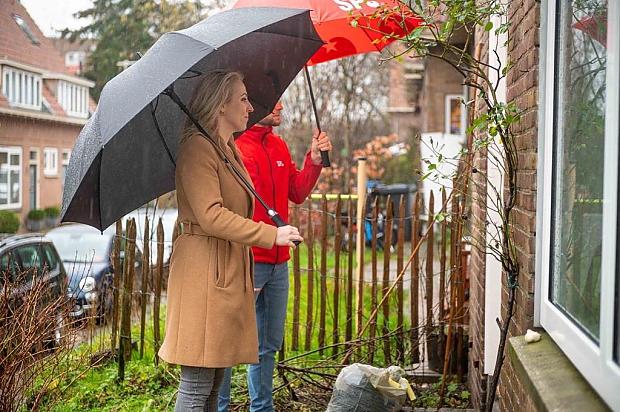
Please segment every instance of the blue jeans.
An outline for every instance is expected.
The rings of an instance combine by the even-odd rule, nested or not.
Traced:
[[[274,411],[272,395],[273,387],[273,375],[275,363],[275,355],[282,345],[287,308],[289,281],[288,264],[285,262],[275,265],[256,263],[254,276],[255,302],[259,344],[259,364],[248,365],[248,386],[250,398],[250,412]],[[219,412],[225,412],[229,410],[231,378],[232,371],[229,367],[225,372],[219,395]]]

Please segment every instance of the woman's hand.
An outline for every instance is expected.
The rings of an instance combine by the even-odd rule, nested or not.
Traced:
[[[295,247],[294,241],[303,241],[303,238],[301,237],[297,228],[289,225],[285,226],[279,227],[277,229],[277,234],[275,243],[279,246],[288,246]]]

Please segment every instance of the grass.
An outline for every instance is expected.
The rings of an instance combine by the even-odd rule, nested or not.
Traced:
[[[144,358],[140,359],[137,351],[133,351],[131,361],[127,363],[124,382],[117,382],[118,365],[114,361],[95,367],[88,367],[89,359],[98,343],[109,341],[109,331],[102,332],[95,338],[93,346],[85,343],[76,348],[69,364],[63,366],[64,373],[55,377],[47,393],[42,398],[41,410],[54,412],[85,411],[173,411],[178,380],[178,368],[164,364],[155,366],[151,323],[148,323]],[[305,354],[306,327],[308,323],[307,312],[310,300],[308,293],[308,259],[307,246],[300,249],[301,282],[298,300],[300,317],[299,334],[299,348],[295,351],[290,350],[290,346],[293,327],[294,287],[293,266],[290,262],[290,294],[285,334],[286,358]],[[328,273],[325,279],[327,294],[325,313],[325,345],[333,343],[334,311],[333,295],[335,286],[334,274],[335,254],[331,250],[327,256]],[[312,350],[319,348],[318,338],[320,327],[320,252],[314,254],[313,273],[314,290],[311,298],[313,303],[310,337],[310,346]],[[245,366],[234,368],[231,396],[234,410],[246,410],[248,399]],[[347,254],[342,254],[340,263],[341,271],[338,321],[340,340],[342,342],[347,321],[345,283],[348,266]],[[305,405],[292,406],[284,390],[275,394],[276,401],[286,410],[306,411],[321,410]],[[327,349],[323,354],[316,352],[303,357],[301,364],[315,364],[330,357],[333,349]],[[389,330],[396,330],[396,292],[389,299],[391,312],[387,321]],[[370,283],[364,286],[364,323],[369,316],[372,303]],[[373,365],[382,366],[384,362],[382,351],[378,350],[374,359]],[[357,309],[353,306],[353,318],[351,322],[354,339],[357,335],[355,322]],[[384,322],[383,313],[377,317],[378,335]],[[135,326],[132,332],[133,339],[138,340],[140,326]],[[384,253],[379,253],[377,257],[381,271]],[[379,286],[377,293],[377,303],[381,299],[382,293]],[[369,265],[371,257],[368,252],[364,259]],[[335,367],[332,372],[337,374],[339,369]],[[407,290],[403,300],[407,303]],[[281,382],[277,377],[275,387]]]

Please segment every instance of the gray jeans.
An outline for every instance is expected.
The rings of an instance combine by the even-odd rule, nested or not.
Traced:
[[[217,411],[218,392],[224,373],[224,368],[206,368],[186,366],[182,365],[178,393],[174,411],[177,412],[190,412],[194,411],[207,412],[213,412]]]

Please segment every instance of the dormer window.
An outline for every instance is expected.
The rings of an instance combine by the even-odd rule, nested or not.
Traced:
[[[27,36],[34,45],[38,45],[41,43],[40,42],[24,19],[19,15],[17,14],[12,14],[12,16],[17,25],[18,25]]]
[[[9,102],[11,106],[37,110],[41,110],[41,98],[42,86],[41,77],[37,74],[9,67],[4,67],[2,73],[3,78],[2,85],[2,92]]]
[[[62,80],[58,81],[57,98],[60,104],[67,114],[67,115],[75,117],[88,118],[88,88],[86,87]]]

